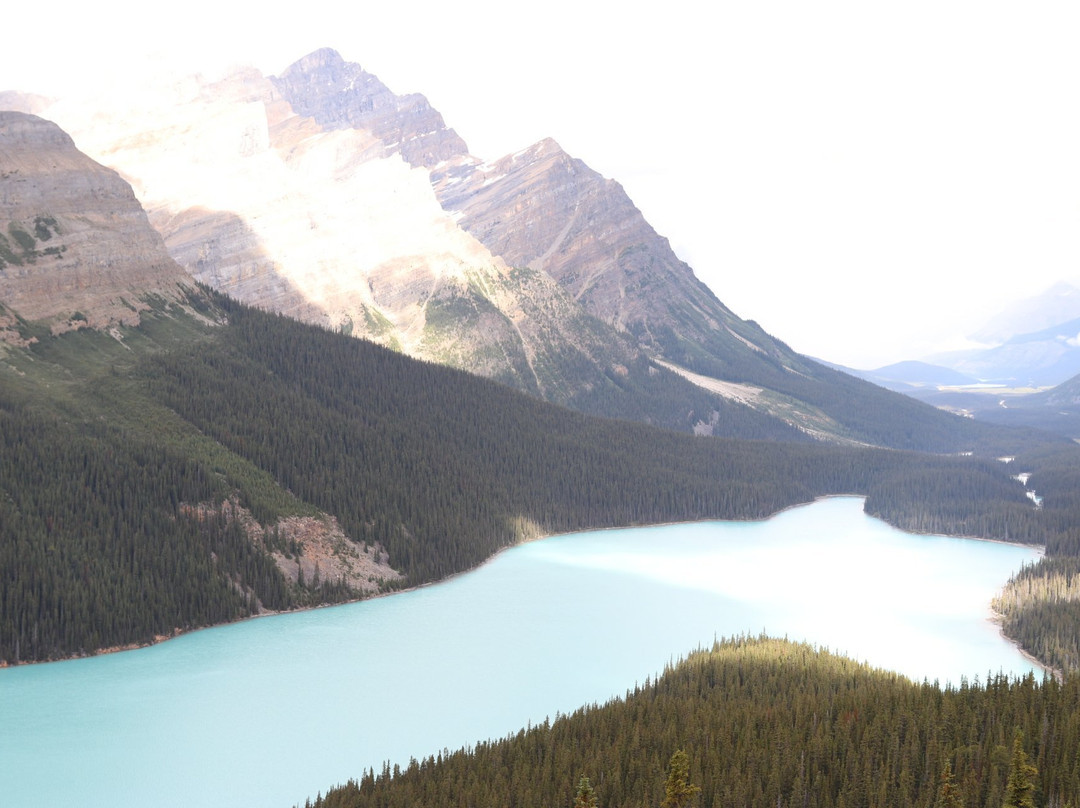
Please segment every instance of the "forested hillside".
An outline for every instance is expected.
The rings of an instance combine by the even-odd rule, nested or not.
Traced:
[[[28,346],[8,349],[0,366],[0,436],[6,461],[0,476],[0,661],[47,659],[132,643],[262,611],[358,597],[364,593],[342,576],[286,577],[282,571],[304,551],[282,532],[291,517],[333,518],[351,540],[347,554],[371,553],[397,571],[369,582],[384,590],[431,581],[476,565],[499,549],[529,537],[579,529],[710,518],[756,519],[827,494],[864,493],[869,511],[908,528],[1066,545],[1073,522],[1050,503],[1036,510],[1001,462],[981,457],[949,457],[818,444],[702,438],[634,423],[595,418],[543,403],[485,379],[405,358],[381,347],[219,299],[193,298],[185,308],[165,303],[119,337],[86,330],[55,336],[22,322]]]
[[[1080,466],[1071,447],[1045,447],[1030,453],[1028,458],[1034,470],[1028,484],[1042,497],[1041,520],[1048,529],[1045,558],[1015,575],[993,605],[1002,615],[1004,633],[1020,642],[1024,649],[1058,670],[1080,670],[1080,503]]]
[[[411,761],[408,767],[368,771],[310,803],[321,808],[434,808],[465,805],[572,806],[586,777],[597,807],[694,805],[703,808],[778,808],[850,806],[922,807],[1074,806],[1080,798],[1080,678],[1036,680],[1032,675],[1020,680],[1000,676],[948,684],[916,683],[801,644],[763,638],[731,640],[694,654],[620,700],[592,707],[472,748]],[[680,779],[677,752],[682,749],[689,765]]]

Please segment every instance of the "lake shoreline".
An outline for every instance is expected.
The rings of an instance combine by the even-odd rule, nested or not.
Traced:
[[[1064,681],[1065,676],[1064,671],[1047,664],[1032,654],[1017,641],[1004,632],[1004,615],[998,612],[991,607],[989,621],[997,627],[999,635],[1006,641],[1011,644],[1022,657],[1029,662],[1051,676],[1060,683]]]
[[[987,622],[989,600],[1014,570],[1036,558],[1029,549],[904,534],[864,514],[858,499],[835,498],[770,521],[681,522],[672,526],[575,535],[524,544],[446,586],[400,593],[402,597],[272,621],[251,621],[129,654],[103,654],[95,661],[0,672],[0,770],[0,789],[13,804],[59,803],[236,806],[280,803],[304,805],[304,797],[360,774],[503,737],[588,706],[619,698],[695,649],[708,649],[717,639],[764,636],[806,643],[907,681],[956,687],[999,671],[1012,678],[1041,673]]]
[[[643,528],[657,528],[690,524],[767,522],[793,510],[810,506],[818,502],[833,499],[862,499],[865,505],[866,496],[854,493],[822,495],[809,501],[791,504],[763,517],[735,519],[707,518],[590,528],[550,533],[529,537],[503,547],[474,566],[433,581],[334,603],[327,603],[284,610],[267,610],[228,621],[186,629],[176,628],[170,633],[156,635],[152,641],[105,647],[91,653],[83,653],[43,660],[20,661],[15,663],[0,660],[0,670],[66,662],[150,648],[176,638],[216,628],[243,623],[248,621],[355,604],[407,593],[443,584],[472,573],[492,563],[505,552],[528,543],[561,536]],[[952,535],[906,530],[890,525],[896,529],[917,536],[936,536],[1001,544],[1037,550],[1041,555],[1045,556],[1045,546],[967,535]],[[1023,656],[1042,669],[1060,677],[1060,673],[1028,653],[1018,642],[1005,634],[1001,620],[995,620],[1002,637],[1014,645]],[[867,514],[871,518],[890,524],[877,516]],[[997,613],[991,609],[992,621]]]

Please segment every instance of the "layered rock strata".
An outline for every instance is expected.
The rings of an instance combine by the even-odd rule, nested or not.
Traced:
[[[129,185],[114,171],[95,162],[77,149],[73,139],[53,123],[25,112],[0,112],[0,303],[27,321],[49,321],[56,331],[85,326],[103,328],[115,324],[135,324],[152,299],[179,300],[193,281],[169,255],[161,237],[153,228]]]

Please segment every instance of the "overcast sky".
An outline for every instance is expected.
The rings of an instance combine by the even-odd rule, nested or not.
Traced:
[[[232,64],[251,64],[272,75],[317,47],[330,46],[378,76],[396,93],[423,92],[480,158],[494,159],[549,136],[601,173],[621,182],[649,220],[725,304],[805,353],[864,369],[953,347],[1008,304],[1080,273],[1080,3],[908,0],[893,3],[790,0],[712,3],[667,0],[635,13],[629,4],[558,0],[521,6],[484,0],[396,3],[306,1],[255,16],[214,0],[162,5],[104,0],[71,8],[21,3],[4,11],[4,47],[0,49],[0,88],[54,94],[106,77],[116,70],[141,72],[158,63],[213,74]]]

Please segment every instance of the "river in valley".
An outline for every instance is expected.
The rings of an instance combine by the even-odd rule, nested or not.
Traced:
[[[364,771],[503,735],[588,704],[619,696],[692,650],[722,637],[747,633],[803,639],[912,677],[953,683],[993,673],[1025,674],[1033,668],[990,620],[989,600],[1015,570],[1038,558],[1038,550],[999,543],[905,534],[863,514],[861,498],[825,499],[760,522],[707,522],[557,536],[510,549],[473,572],[417,590],[355,604],[269,617],[188,634],[153,647],[86,659],[0,670],[0,806],[38,805],[287,808]]]

